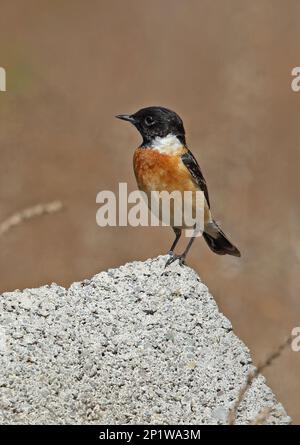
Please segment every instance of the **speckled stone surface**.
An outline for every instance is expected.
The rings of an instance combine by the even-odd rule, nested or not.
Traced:
[[[231,324],[219,311],[207,288],[192,269],[173,264],[163,274],[166,257],[159,257],[142,262],[134,262],[99,274],[65,289],[55,284],[35,289],[6,293],[0,296],[0,423],[11,424],[18,423],[41,424],[63,423],[134,424],[225,424],[230,409],[252,366],[248,349],[233,333]],[[290,424],[290,419],[261,376],[254,381],[239,409],[237,423],[249,423],[264,407],[275,407],[266,421],[270,424]]]

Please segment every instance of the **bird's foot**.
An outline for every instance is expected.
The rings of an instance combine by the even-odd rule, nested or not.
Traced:
[[[178,260],[180,266],[184,266],[185,264],[185,256],[184,254],[178,255],[173,254],[173,252],[169,252],[170,256],[171,255],[169,259],[167,261],[165,265],[165,269],[166,268],[175,261]]]

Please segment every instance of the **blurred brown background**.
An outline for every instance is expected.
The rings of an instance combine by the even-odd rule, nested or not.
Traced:
[[[0,286],[2,291],[35,286],[54,281],[64,285],[86,278],[100,271],[132,260],[143,259],[166,252],[174,236],[168,228],[98,228],[95,221],[97,192],[104,189],[117,190],[118,182],[128,181],[130,191],[136,188],[132,170],[132,155],[141,138],[134,128],[113,118],[116,113],[132,113],[143,106],[164,105],[176,111],[184,118],[188,143],[199,161],[207,180],[215,217],[242,252],[242,258],[218,257],[208,250],[203,240],[196,240],[188,263],[197,270],[216,298],[221,310],[232,321],[235,331],[248,345],[256,362],[262,359],[288,335],[293,327],[300,325],[300,282],[299,271],[300,249],[299,126],[300,94],[291,90],[291,68],[300,65],[299,1],[261,0],[246,1],[242,0],[167,0],[137,1],[18,0],[1,2],[0,31],[0,66],[6,67],[8,92],[0,94],[0,222],[21,208],[60,198],[67,208],[62,212],[38,218],[15,228],[0,239]],[[265,373],[270,385],[296,423],[300,423],[300,353],[287,350]]]

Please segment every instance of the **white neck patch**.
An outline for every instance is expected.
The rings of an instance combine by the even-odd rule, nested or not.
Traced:
[[[151,145],[152,149],[159,151],[161,153],[170,154],[176,152],[180,147],[181,149],[183,145],[175,135],[171,134],[168,135],[164,137],[158,137],[158,136],[153,140]]]

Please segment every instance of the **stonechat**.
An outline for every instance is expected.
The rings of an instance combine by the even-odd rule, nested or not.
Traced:
[[[204,195],[204,219],[203,236],[210,249],[215,253],[221,255],[227,254],[240,257],[240,251],[229,240],[212,217],[207,185],[198,163],[191,151],[187,147],[184,128],[182,119],[174,112],[164,107],[153,106],[141,109],[136,113],[129,115],[125,114],[116,116],[117,118],[131,122],[140,133],[143,139],[141,145],[135,150],[133,164],[138,188],[148,195],[153,191],[159,192],[166,191],[170,193],[177,190],[183,193],[187,191],[191,192],[202,191]],[[167,262],[166,267],[178,258],[180,265],[184,264],[188,252],[197,234],[191,237],[183,253],[179,255],[174,255],[174,250],[182,234],[182,230],[186,228],[183,224],[179,226],[170,223],[175,233],[175,239],[168,253],[170,257]]]

